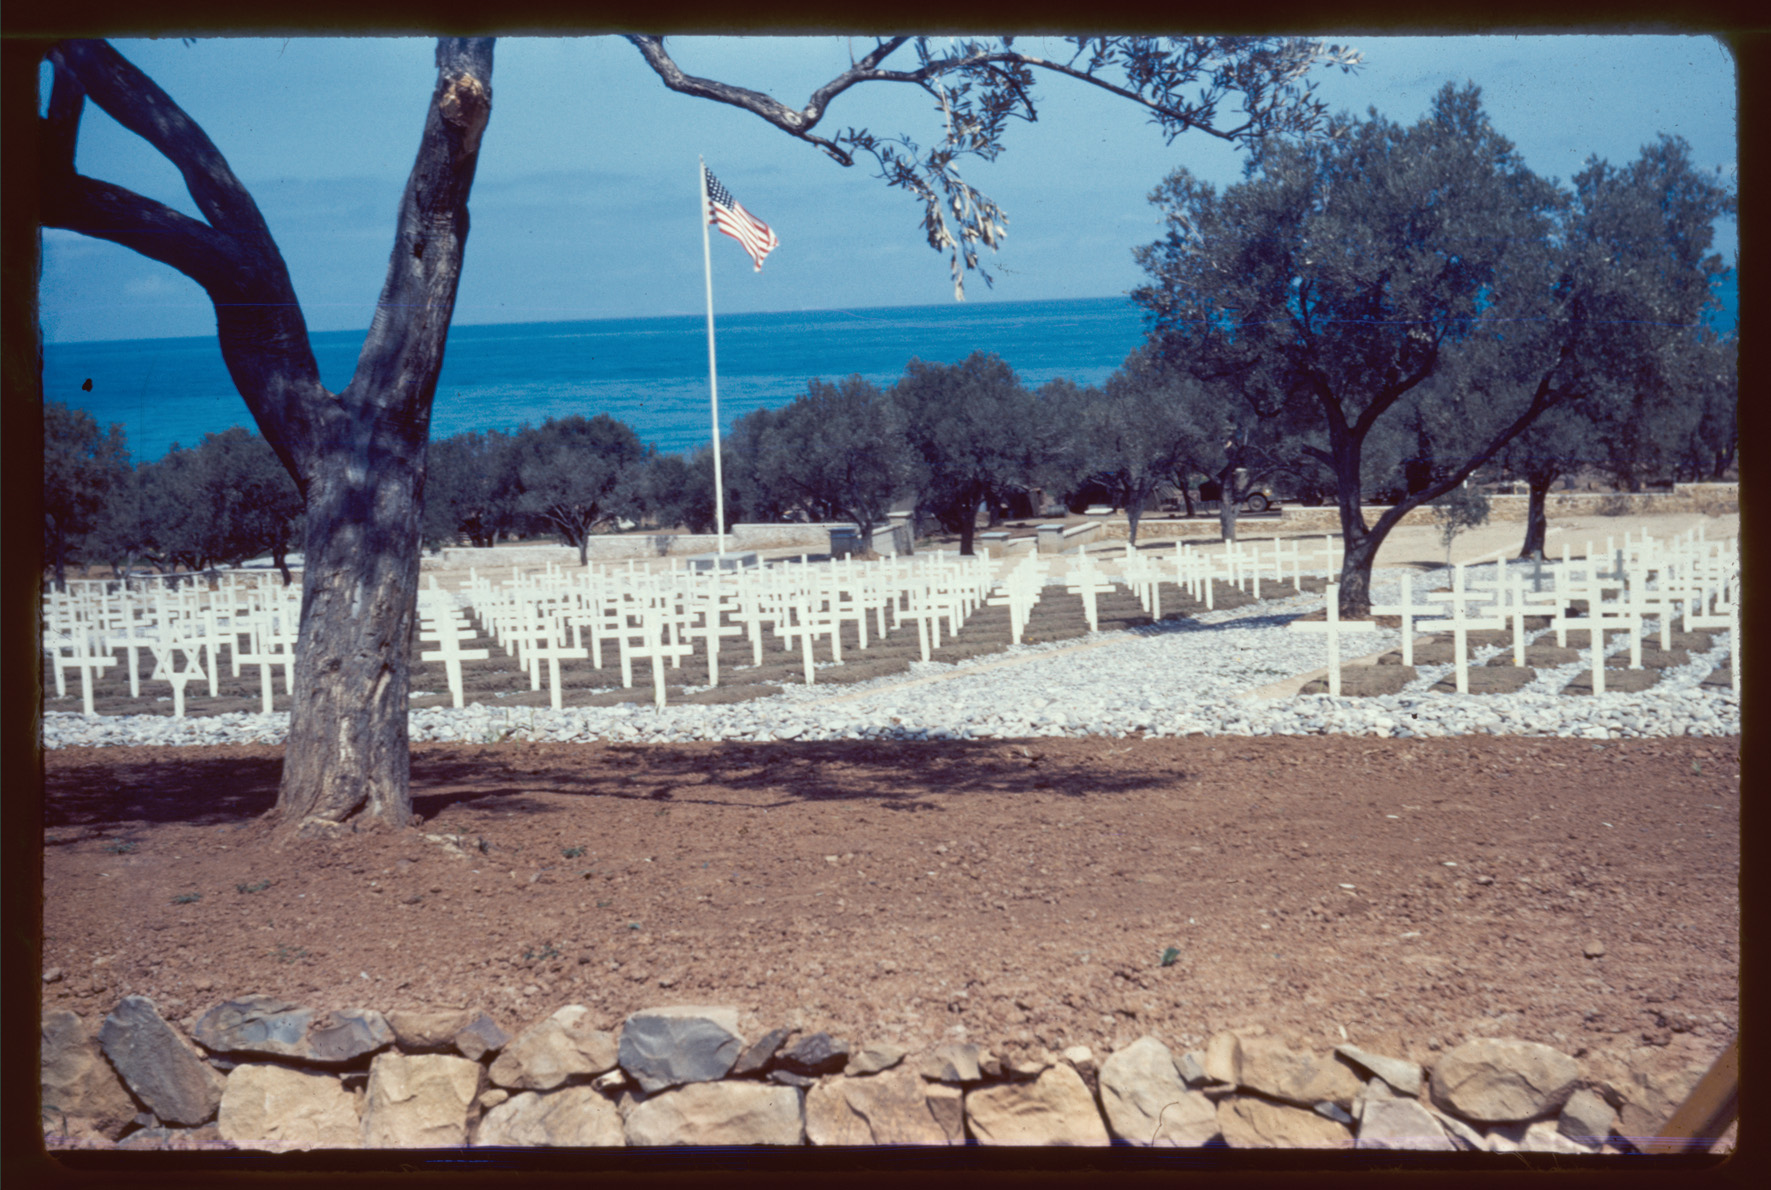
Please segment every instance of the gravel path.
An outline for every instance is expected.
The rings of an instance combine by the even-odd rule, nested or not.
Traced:
[[[959,664],[915,663],[908,678],[898,675],[858,684],[789,687],[779,696],[730,705],[612,706],[563,709],[502,707],[424,708],[411,712],[413,740],[487,742],[510,738],[552,741],[610,740],[664,742],[699,740],[1009,738],[1050,736],[1350,734],[1407,737],[1492,733],[1601,739],[1677,735],[1733,735],[1741,732],[1738,693],[1700,685],[1728,660],[1726,637],[1643,692],[1579,696],[1559,693],[1591,660],[1539,671],[1536,680],[1514,694],[1465,695],[1428,692],[1452,667],[1420,666],[1417,678],[1398,694],[1363,698],[1304,695],[1282,698],[1247,697],[1277,680],[1322,668],[1326,654],[1321,636],[1284,630],[1290,619],[1321,607],[1321,596],[1306,594],[1073,641],[1027,646]],[[288,714],[229,714],[181,720],[152,715],[99,718],[50,711],[42,720],[45,747],[282,743]],[[1373,572],[1373,602],[1391,601],[1407,578],[1423,593],[1438,577],[1392,568]],[[1347,638],[1357,650],[1395,648],[1401,634],[1382,629]],[[1480,666],[1502,649],[1476,650],[1469,664]],[[1621,639],[1607,644],[1608,654],[1627,647]]]

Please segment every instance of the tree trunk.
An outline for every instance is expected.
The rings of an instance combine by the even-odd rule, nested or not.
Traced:
[[[1528,503],[1525,540],[1518,558],[1526,560],[1543,560],[1545,542],[1547,535],[1547,518],[1546,513],[1547,493],[1555,479],[1554,473],[1533,475],[1528,478]]]
[[[366,441],[340,448],[367,466],[322,465],[309,485],[300,635],[294,670],[294,696],[278,809],[285,826],[296,827],[317,820],[338,824],[360,813],[400,828],[410,823],[408,715],[410,648],[420,567],[416,542],[422,473],[405,452],[379,457]]]
[[[1140,493],[1128,497],[1125,504],[1125,510],[1128,521],[1128,540],[1132,547],[1136,545],[1138,529],[1144,503],[1144,496]]]
[[[280,573],[285,587],[292,586],[292,575],[287,563],[287,551],[283,549],[273,550],[273,562]]]
[[[974,543],[978,505],[976,501],[968,501],[959,527],[960,545],[959,552],[961,556],[972,556],[974,552]]]

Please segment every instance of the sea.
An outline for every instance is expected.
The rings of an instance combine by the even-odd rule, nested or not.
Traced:
[[[817,377],[832,382],[855,373],[883,387],[899,380],[911,358],[952,365],[979,351],[999,354],[1030,388],[1062,376],[1084,386],[1102,382],[1145,338],[1144,312],[1124,296],[1046,301],[977,303],[716,315],[717,378],[722,433],[748,411],[790,403]],[[432,439],[468,431],[509,430],[555,417],[606,413],[626,423],[662,453],[686,452],[710,441],[712,428],[705,315],[452,327],[433,408]],[[87,410],[101,426],[121,424],[135,462],[157,460],[175,445],[194,446],[208,433],[254,424],[225,369],[215,337],[47,343],[44,361],[44,398]],[[335,392],[349,383],[365,332],[317,332],[311,336],[323,383]]]

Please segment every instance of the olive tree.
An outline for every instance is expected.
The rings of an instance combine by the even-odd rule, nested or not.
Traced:
[[[306,324],[283,258],[259,209],[210,138],[162,89],[103,40],[66,39],[47,51],[55,80],[39,129],[39,214],[44,225],[111,240],[184,273],[204,288],[214,304],[222,358],[261,431],[294,481],[306,504],[305,563],[294,700],[275,815],[282,830],[321,829],[362,818],[402,827],[410,823],[408,708],[428,430],[469,227],[467,204],[491,112],[492,39],[444,37],[436,46],[437,79],[395,222],[394,244],[374,317],[350,382],[336,394],[322,385]],[[886,38],[794,108],[765,93],[686,73],[656,35],[627,38],[669,90],[742,108],[845,165],[870,157],[886,182],[921,201],[928,242],[950,258],[955,285],[1004,234],[1003,211],[960,177],[962,161],[996,156],[1009,119],[1035,120],[1035,77],[1061,77],[1109,91],[1150,116],[1170,140],[1189,129],[1233,142],[1317,128],[1325,114],[1306,75],[1320,62],[1352,68],[1358,56],[1318,42],[1264,37],[1075,37],[1065,59],[1026,54],[1010,40]],[[201,219],[76,170],[81,113],[88,98],[178,168]],[[943,131],[929,146],[852,127],[828,137],[817,131],[835,101],[854,88],[875,83],[920,87],[939,105]]]
[[[1284,398],[1293,415],[1314,422],[1327,441],[1305,449],[1334,471],[1345,552],[1341,580],[1341,614],[1367,613],[1371,565],[1385,536],[1408,512],[1451,491],[1548,410],[1589,395],[1659,358],[1658,332],[1642,325],[1645,310],[1670,311],[1707,289],[1709,219],[1733,208],[1719,188],[1697,188],[1666,142],[1643,153],[1651,164],[1616,175],[1596,162],[1565,192],[1532,174],[1482,112],[1478,88],[1445,87],[1424,119],[1406,128],[1379,117],[1334,120],[1327,138],[1307,143],[1266,141],[1256,150],[1249,179],[1220,193],[1178,170],[1152,196],[1166,213],[1170,233],[1140,254],[1154,281],[1133,295],[1153,313],[1157,334],[1172,358],[1208,375],[1232,376]],[[1393,427],[1411,393],[1421,400],[1429,390],[1456,402],[1468,425],[1468,446],[1368,525],[1361,508],[1364,451],[1383,418]],[[1422,388],[1444,370],[1458,372],[1460,383]]]
[[[65,590],[67,564],[79,556],[86,539],[99,529],[106,503],[124,489],[131,471],[123,428],[115,423],[102,432],[90,414],[57,401],[44,406],[43,553],[57,590]]]

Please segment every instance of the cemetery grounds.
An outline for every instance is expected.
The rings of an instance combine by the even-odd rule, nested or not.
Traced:
[[[1479,735],[1433,739],[1321,736],[799,742],[414,744],[411,769],[419,831],[350,833],[274,845],[260,817],[275,802],[280,746],[70,748],[46,751],[43,1006],[96,1018],[133,992],[185,1024],[221,1000],[256,992],[321,1009],[483,1007],[513,1033],[567,1003],[588,1004],[608,1029],[632,1011],[672,1003],[735,1005],[754,1033],[781,1025],[915,1047],[964,1036],[1000,1055],[1083,1043],[1104,1054],[1151,1032],[1179,1053],[1223,1029],[1259,1030],[1319,1051],[1341,1042],[1422,1062],[1472,1036],[1543,1041],[1577,1057],[1707,1066],[1738,1028],[1739,737],[1582,739]],[[1379,566],[1443,560],[1430,529],[1396,531]],[[1682,532],[1688,518],[1594,518],[1589,536]],[[1461,556],[1503,548],[1521,527],[1495,524],[1459,539]],[[1049,619],[1029,624],[1030,639],[1073,636],[1061,596],[1047,595]],[[1136,622],[1139,606],[1123,590],[1101,601],[1102,629]],[[100,683],[99,712],[138,711],[116,675]],[[512,666],[498,678],[511,702],[548,705]],[[983,610],[947,648],[989,652]],[[255,679],[215,705],[257,710]],[[643,679],[621,698],[651,700]]]

